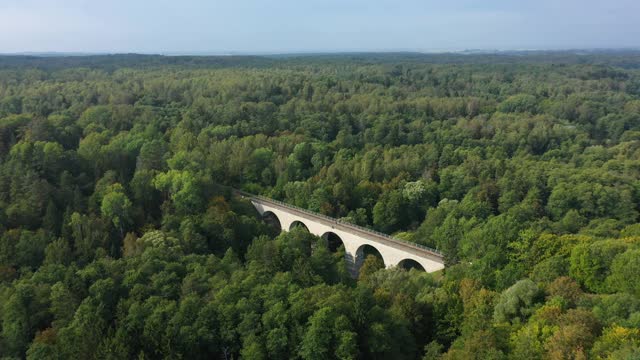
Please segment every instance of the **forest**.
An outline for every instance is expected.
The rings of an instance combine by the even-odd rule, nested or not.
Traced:
[[[0,359],[523,359],[640,359],[640,53],[532,53],[494,55],[349,54],[259,57],[172,57],[133,55],[60,57],[0,56]],[[233,195],[232,187],[268,197],[440,250],[445,254],[446,269],[435,273],[388,267],[375,255],[368,256],[355,279],[347,271],[343,248],[331,250],[326,241],[299,228],[283,233],[263,221],[249,202]]]

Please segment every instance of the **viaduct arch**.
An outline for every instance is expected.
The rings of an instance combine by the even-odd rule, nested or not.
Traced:
[[[405,268],[418,268],[430,273],[444,268],[444,258],[443,254],[433,249],[397,239],[381,233],[319,214],[264,197],[235,190],[236,194],[248,199],[263,217],[276,218],[281,230],[288,231],[298,225],[304,226],[311,233],[326,239],[332,252],[337,250],[340,246],[344,246],[347,264],[353,276],[357,276],[358,270],[367,252],[368,246],[376,250],[380,255],[387,268],[398,266]]]

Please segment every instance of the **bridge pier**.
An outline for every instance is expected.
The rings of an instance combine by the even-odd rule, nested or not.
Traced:
[[[349,247],[345,242],[345,260],[347,265],[347,269],[353,278],[357,278],[359,274],[359,270],[364,260],[362,256],[359,257],[357,256],[358,246],[355,242],[349,242]]]

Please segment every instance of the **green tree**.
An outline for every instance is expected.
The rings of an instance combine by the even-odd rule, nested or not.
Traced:
[[[570,266],[570,275],[590,290],[596,292],[609,292],[609,287],[606,280],[611,271],[611,265],[616,256],[624,252],[629,246],[623,242],[615,240],[604,240],[595,242],[588,244],[581,244],[575,247],[571,253]]]
[[[403,197],[401,191],[394,191],[383,194],[380,199],[373,208],[373,222],[378,230],[389,233],[395,231],[402,226],[406,224],[406,211],[403,201]]]
[[[117,183],[110,186],[102,199],[101,210],[102,215],[109,219],[119,232],[122,238],[124,234],[127,225],[131,222],[130,215],[132,204],[124,192],[124,188],[119,184]]]
[[[494,318],[496,322],[506,322],[523,321],[530,315],[536,302],[541,300],[541,291],[534,282],[528,279],[524,279],[519,281],[501,294],[499,299],[495,307]]]
[[[611,275],[606,279],[612,289],[628,293],[640,297],[640,279],[636,275],[640,270],[640,249],[630,249],[623,253],[616,256],[611,266]]]

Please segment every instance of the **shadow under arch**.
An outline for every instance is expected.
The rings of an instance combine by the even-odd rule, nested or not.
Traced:
[[[309,232],[309,228],[302,222],[297,220],[292,222],[288,230],[290,231],[297,227],[301,227],[302,228],[308,232]]]
[[[270,211],[265,211],[262,215],[262,220],[266,223],[272,227],[277,229],[278,232],[282,231],[282,226],[280,221],[276,214]]]
[[[355,262],[356,271],[360,272],[359,271],[366,258],[371,255],[376,257],[380,259],[385,266],[384,259],[379,250],[373,246],[368,244],[364,244],[357,248]]]
[[[335,253],[339,250],[341,246],[344,247],[344,243],[340,236],[336,234],[330,231],[325,233],[320,237],[327,241],[327,246],[330,251]]]
[[[408,271],[409,270],[414,269],[425,272],[426,271],[422,265],[418,262],[412,259],[404,259],[398,263],[398,268],[400,268]]]

